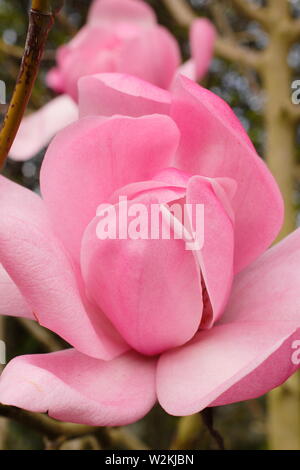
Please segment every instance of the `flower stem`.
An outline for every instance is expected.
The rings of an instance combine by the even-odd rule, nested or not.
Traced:
[[[41,60],[47,38],[54,22],[54,15],[62,5],[62,1],[54,1],[54,8],[51,7],[52,3],[50,0],[32,0],[32,7],[29,13],[29,25],[26,43],[20,68],[19,74],[12,98],[0,132],[0,169],[4,164],[18,130],[26,108],[28,104],[35,81],[38,73]]]

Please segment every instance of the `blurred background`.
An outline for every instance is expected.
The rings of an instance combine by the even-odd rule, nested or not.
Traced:
[[[272,32],[266,32],[256,20],[247,14],[231,0],[192,0],[184,2],[196,14],[210,18],[218,29],[220,42],[208,74],[203,84],[228,102],[247,130],[260,155],[267,160],[285,195],[288,213],[284,233],[289,232],[296,223],[298,208],[300,202],[298,161],[300,150],[300,132],[296,109],[294,118],[288,116],[276,125],[280,128],[287,127],[283,143],[288,154],[279,161],[273,156],[271,139],[275,124],[270,117],[272,101],[277,99],[268,88],[266,75],[260,73],[232,52],[228,54],[222,50],[222,40],[230,43],[232,47],[241,47],[254,52],[263,51],[272,40]],[[282,448],[300,449],[300,394],[299,377],[294,377],[291,383],[267,397],[244,403],[227,406],[214,410],[215,426],[224,439],[226,448],[236,450]],[[157,449],[216,449],[217,444],[204,425],[200,416],[181,420],[168,416],[158,407],[142,421],[128,428],[129,435],[140,440],[147,446]],[[28,26],[27,13],[30,2],[26,0],[0,0],[0,79],[6,82],[8,100],[11,95],[17,76]],[[84,23],[91,0],[67,0],[47,43],[46,52],[29,107],[28,112],[39,108],[55,95],[45,86],[45,74],[55,64],[55,52],[58,46],[69,41]],[[0,338],[7,343],[7,360],[20,354],[47,352],[60,349],[63,345],[61,340],[29,321],[10,318],[0,318]],[[0,449],[41,449],[52,447],[45,438],[27,427],[0,417]],[[149,4],[155,9],[160,23],[168,27],[178,40],[184,60],[189,57],[188,29],[184,21],[178,21],[163,0],[148,0]],[[38,191],[39,171],[43,156],[42,152],[33,159],[24,163],[8,162],[5,170],[6,176],[33,190]],[[288,50],[284,59],[278,57],[278,75],[285,67],[289,82],[281,83],[288,102],[292,94],[291,81],[300,78],[300,33],[298,43],[296,35],[288,46]],[[82,442],[74,441],[63,444],[63,448],[97,448],[101,445],[94,435]],[[300,0],[287,1],[293,18],[300,18]],[[264,6],[264,1],[254,2],[259,6]],[[281,181],[282,171],[286,177]],[[252,1],[242,0],[246,4]]]

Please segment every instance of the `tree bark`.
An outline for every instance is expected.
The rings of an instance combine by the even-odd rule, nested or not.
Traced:
[[[9,107],[0,132],[0,169],[4,164],[13,143],[29,101],[38,72],[44,49],[49,32],[53,25],[55,15],[62,6],[64,0],[32,0],[32,7],[29,13],[29,25],[25,48],[21,63],[19,75],[17,81]]]
[[[295,21],[291,20],[287,0],[272,0],[270,4],[269,27],[269,45],[265,53],[264,62],[261,74],[266,92],[265,124],[266,128],[266,150],[265,155],[267,163],[278,183],[284,199],[285,207],[285,221],[279,239],[283,238],[295,229],[296,223],[296,212],[294,200],[295,186],[296,160],[295,152],[296,146],[295,125],[296,121],[287,110],[287,105],[291,104],[291,89],[292,73],[287,61],[291,40],[290,32],[293,28]],[[272,391],[268,396],[268,412],[267,419],[269,448],[273,450],[300,450],[300,376],[298,372],[282,386]]]
[[[296,221],[296,213],[294,205],[294,195],[295,149],[295,121],[291,119],[286,111],[286,103],[290,102],[291,79],[292,81],[291,72],[287,62],[287,58],[289,49],[289,44],[277,30],[274,31],[270,30],[270,44],[265,54],[265,58],[262,69],[262,77],[266,93],[265,122],[266,139],[265,158],[270,169],[278,183],[282,193],[285,205],[285,218],[283,227],[280,236],[282,238],[290,233],[295,229]]]

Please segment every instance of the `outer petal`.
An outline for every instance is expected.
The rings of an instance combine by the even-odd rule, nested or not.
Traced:
[[[204,243],[203,247],[200,251],[196,251],[196,255],[199,261],[201,271],[208,294],[211,306],[206,304],[206,314],[202,327],[210,328],[216,320],[223,312],[229,297],[233,278],[234,242],[234,221],[232,217],[231,203],[226,184],[234,191],[236,187],[234,181],[218,179],[214,180],[195,176],[188,182],[186,202],[194,207],[201,204],[204,206],[204,227],[200,223],[199,217],[192,225],[194,231],[198,237],[202,235]],[[195,210],[192,216],[198,215]],[[196,232],[200,230],[201,234]]]
[[[100,203],[106,202],[111,194],[118,188],[132,182],[149,179],[159,170],[169,165],[178,145],[179,136],[178,131],[171,119],[166,116],[158,116],[154,115],[138,119],[118,117],[105,121],[101,118],[85,118],[71,126],[54,139],[49,148],[43,163],[41,174],[41,190],[56,232],[73,255],[78,259],[82,235],[87,225],[96,216],[96,210]]]
[[[156,23],[156,18],[153,10],[145,2],[137,0],[94,0],[89,12],[88,21],[91,24],[114,25],[118,23],[133,22],[138,24],[141,26],[148,26]]]
[[[166,353],[160,358],[157,375],[157,390],[159,402],[168,413],[179,416],[190,415],[200,411],[215,402],[218,397],[262,364],[277,350],[282,347],[289,337],[298,329],[284,322],[276,322],[271,326],[268,322],[252,323],[237,323],[216,326],[210,330],[199,333],[195,339],[183,347]],[[278,378],[282,379],[282,365],[285,375],[288,368],[290,375],[300,366],[293,365],[291,361],[292,349],[290,355],[281,357],[281,364],[273,365],[273,373],[277,374]],[[255,385],[262,393],[269,391],[269,380],[267,376],[264,382]],[[237,393],[234,401],[239,401],[244,398]],[[287,351],[283,346],[283,351]]]
[[[236,180],[238,187],[233,203],[236,216],[235,221],[235,270],[239,271],[264,252],[276,236],[282,224],[283,212],[283,204],[279,190],[271,174],[256,153],[252,144],[242,127],[240,123],[231,110],[219,97],[182,76],[177,79],[174,92],[174,101],[171,111],[171,115],[179,127],[182,137],[180,148],[175,166],[191,174],[198,174],[211,177],[229,177]]]
[[[155,403],[155,360],[147,359],[132,352],[108,362],[94,359],[83,355],[73,349],[50,354],[18,357],[9,363],[2,375],[0,381],[0,402],[29,410],[35,412],[47,412],[52,417],[63,421],[80,423],[89,425],[106,426],[124,425],[138,420],[148,413]]]
[[[68,95],[63,95],[54,99],[38,111],[23,119],[15,141],[10,152],[10,157],[15,160],[26,160],[36,155],[42,148],[46,146],[55,134],[62,129],[73,122],[78,118],[78,107]]]
[[[17,286],[41,324],[57,333],[80,350],[87,354],[104,359],[109,359],[121,353],[128,348],[107,320],[99,310],[88,312],[82,301],[76,279],[73,267],[58,241],[53,234],[50,224],[46,216],[46,209],[41,199],[33,193],[1,177],[0,182],[0,220],[0,261]]]
[[[136,117],[153,114],[169,114],[171,99],[170,93],[136,77],[122,74],[100,74],[81,78],[79,82],[79,108],[81,117],[92,115],[112,116],[118,114]]]
[[[11,279],[1,264],[0,265],[0,315],[23,317],[34,319],[34,317],[31,309],[17,287]]]
[[[170,34],[168,30],[160,26],[146,29],[143,34],[138,35],[125,43],[123,48],[116,60],[117,71],[133,75],[150,82],[162,88],[168,89],[169,88],[181,61],[179,47],[174,37]]]
[[[135,239],[121,235],[119,229],[124,228],[124,223],[118,223],[119,218],[127,215],[127,209],[123,212],[120,204],[116,211],[111,211],[111,225],[116,227],[116,239],[98,239],[97,228],[100,218],[96,218],[89,226],[83,239],[82,252],[82,270],[88,292],[102,309],[129,344],[135,349],[144,354],[153,355],[184,343],[192,338],[199,327],[202,313],[202,300],[201,285],[193,253],[186,250],[184,240],[166,239]],[[151,194],[143,195],[132,202],[141,202],[149,213],[154,204],[163,204],[169,201],[174,201],[176,190],[181,198],[182,190],[174,188],[161,190],[155,189]],[[149,218],[150,233],[159,223]],[[166,225],[161,224],[156,233],[160,234],[159,228]],[[128,204],[129,212],[132,205]],[[128,226],[130,231],[130,217]]]
[[[167,411],[176,414],[188,414],[196,412],[209,405],[219,405],[254,398],[263,394],[285,381],[300,365],[299,355],[300,327],[300,300],[299,296],[300,280],[300,231],[298,230],[264,255],[249,268],[237,276],[227,310],[218,326],[207,332],[201,332],[197,338],[187,346],[163,356],[158,369],[158,393],[160,401]],[[296,348],[298,344],[298,354]]]
[[[295,372],[299,369],[300,363],[300,327],[295,332],[287,337],[273,353],[269,355],[267,359],[251,372],[239,381],[235,383],[216,399],[211,406],[219,406],[232,403],[239,401],[244,401],[256,398],[281,385]]]
[[[190,37],[192,56],[194,60],[195,64],[195,69],[196,81],[200,80],[204,77],[207,72],[211,62],[213,55],[214,48],[216,37],[216,30],[213,24],[207,19],[202,18],[194,21],[191,28]]]

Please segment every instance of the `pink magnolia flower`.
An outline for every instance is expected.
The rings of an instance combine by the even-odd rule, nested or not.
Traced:
[[[165,89],[169,88],[176,73],[181,73],[195,80],[200,80],[206,73],[212,58],[216,32],[213,25],[207,19],[197,19],[191,27],[191,46],[193,58],[180,68],[180,52],[177,42],[167,29],[157,24],[153,10],[141,0],[95,0],[90,10],[87,23],[70,43],[59,48],[57,55],[57,66],[50,71],[47,77],[47,83],[55,91],[62,94],[35,113],[24,119],[9,156],[16,160],[25,160],[35,155],[46,145],[57,132],[78,118],[78,108],[76,104],[78,97],[77,84],[80,77],[102,72],[119,72],[134,75]]]
[[[183,76],[178,77],[171,93],[131,76],[107,74],[81,78],[79,88],[80,120],[59,133],[49,147],[41,171],[42,198],[2,177],[0,181],[0,259],[3,266],[0,281],[0,312],[33,318],[63,337],[75,348],[55,353],[17,357],[8,364],[0,378],[0,402],[38,412],[46,412],[60,420],[97,425],[121,425],[140,419],[150,410],[157,400],[168,413],[179,416],[193,414],[209,406],[221,405],[257,397],[284,382],[300,366],[292,360],[295,344],[300,338],[300,231],[296,232],[279,244],[268,250],[282,223],[283,209],[281,196],[273,178],[230,108],[218,97]],[[204,246],[201,250],[187,251],[183,240],[99,239],[96,234],[100,215],[95,215],[99,204],[118,204],[119,196],[126,196],[130,204],[141,202],[146,205],[185,201],[192,205],[205,204]]]

